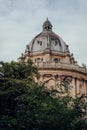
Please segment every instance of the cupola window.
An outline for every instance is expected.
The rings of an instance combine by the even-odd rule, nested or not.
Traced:
[[[55,46],[59,45],[58,44],[57,40],[56,42],[55,40]]]
[[[54,41],[53,42],[54,46],[57,46],[58,45],[58,41],[56,40]]]
[[[42,46],[42,41],[39,41],[38,39],[37,43],[41,46]]]

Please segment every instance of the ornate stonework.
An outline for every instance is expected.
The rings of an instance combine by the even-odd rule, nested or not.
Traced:
[[[43,28],[42,32],[37,35],[26,47],[25,53],[23,55],[23,52],[21,56],[19,59],[20,62],[26,62],[29,60],[27,59],[32,59],[35,64],[36,66],[37,64],[40,73],[40,77],[35,80],[40,83],[42,82],[47,84],[50,89],[51,86],[55,86],[61,81],[65,81],[66,83],[69,82],[71,87],[70,94],[71,95],[74,97],[78,95],[87,94],[87,70],[85,65],[84,64],[81,66],[78,65],[73,56],[74,55],[70,53],[68,46],[62,39],[61,37],[56,34],[52,31],[52,26],[51,22],[47,19],[44,23],[42,27],[44,27]]]

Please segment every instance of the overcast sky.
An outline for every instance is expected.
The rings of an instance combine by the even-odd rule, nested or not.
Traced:
[[[32,40],[32,38],[42,31],[42,26],[43,22],[46,20],[47,16],[51,22],[53,26],[53,31],[63,38],[63,40],[69,45],[70,51],[70,52],[74,54],[75,59],[77,60],[80,65],[83,63],[87,64],[87,0],[0,0],[0,60],[7,61],[15,60],[16,62],[17,58],[21,55],[21,53],[25,51],[26,45],[27,44]]]

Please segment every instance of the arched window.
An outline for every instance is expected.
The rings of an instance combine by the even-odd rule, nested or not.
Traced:
[[[56,63],[58,63],[60,60],[61,59],[55,58],[54,61]]]
[[[69,87],[68,89],[69,86],[69,83],[66,81],[62,81],[64,82],[64,86],[65,92],[68,92]]]

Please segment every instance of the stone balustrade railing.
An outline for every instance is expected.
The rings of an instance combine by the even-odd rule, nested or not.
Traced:
[[[75,71],[75,70],[80,72],[84,72],[87,73],[87,69],[84,67],[83,67],[76,65],[64,63],[58,62],[59,63],[51,62],[35,62],[35,65],[39,68],[54,68],[59,69],[57,68],[61,69],[65,69]]]

